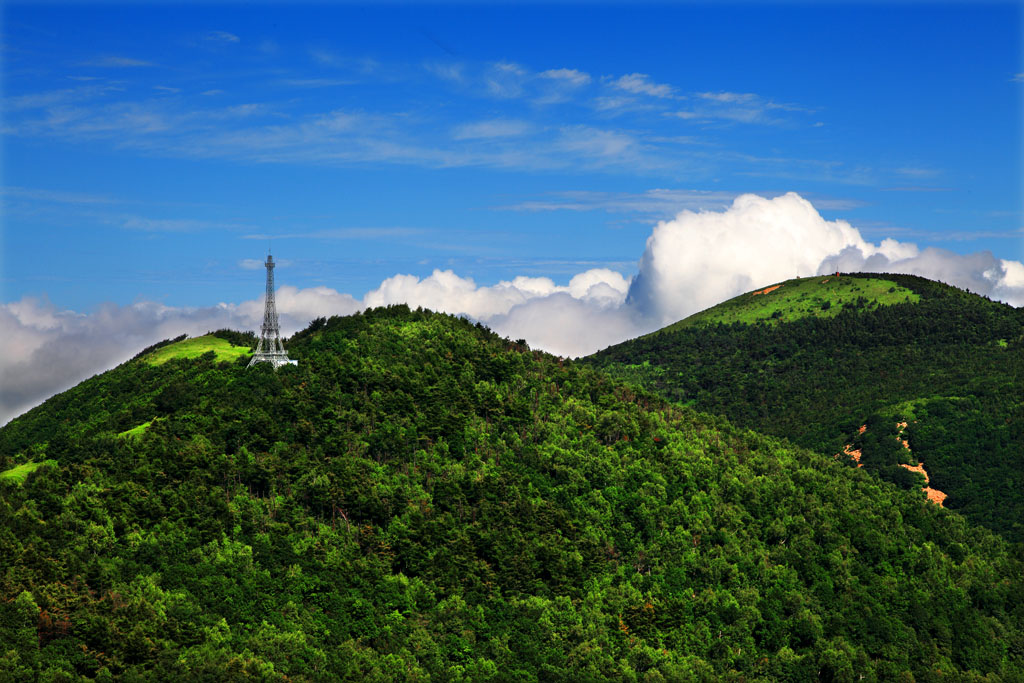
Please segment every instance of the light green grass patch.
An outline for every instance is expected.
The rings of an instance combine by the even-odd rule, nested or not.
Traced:
[[[153,422],[153,420],[151,420],[118,434],[118,438],[129,438],[136,439],[140,438]]]
[[[762,322],[773,324],[791,321],[806,317],[834,318],[845,306],[852,306],[861,297],[867,300],[864,310],[872,310],[880,306],[919,301],[919,295],[891,281],[883,279],[832,275],[795,279],[773,284],[761,289],[741,295],[664,328],[662,332],[696,326],[737,323],[752,324]]]
[[[27,463],[12,468],[0,473],[0,481],[5,481],[15,483],[21,485],[25,482],[29,474],[44,466],[56,466],[58,461],[51,459],[42,461]]]
[[[428,326],[422,321],[408,321],[401,324],[395,328],[400,335],[405,338],[408,339],[419,337],[429,332]]]
[[[235,346],[226,340],[212,335],[206,335],[199,337],[186,339],[157,349],[151,353],[144,356],[142,360],[152,365],[159,365],[175,358],[196,358],[210,351],[214,351],[217,361],[232,361],[251,354],[249,347],[241,346]]]

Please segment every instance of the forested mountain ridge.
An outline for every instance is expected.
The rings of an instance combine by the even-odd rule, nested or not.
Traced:
[[[614,346],[584,360],[617,376],[643,385],[674,401],[728,417],[733,423],[783,437],[826,454],[860,453],[859,465],[906,488],[920,488],[922,480],[910,467],[924,463],[932,487],[948,494],[945,505],[1017,542],[1024,541],[1024,310],[912,275],[846,274],[789,281],[750,292],[650,335]]]
[[[141,357],[65,392],[0,429],[0,472],[30,462],[56,461],[16,481],[0,481],[0,679],[285,680],[895,680],[1020,680],[1024,675],[1024,566],[1005,540],[913,495],[832,459],[630,388],[591,368],[532,351],[460,319],[397,307],[315,322],[288,343],[298,367],[216,363],[213,354],[152,364]]]

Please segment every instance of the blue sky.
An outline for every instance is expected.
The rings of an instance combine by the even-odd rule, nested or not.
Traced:
[[[558,284],[589,268],[606,267],[631,276],[654,223],[682,209],[722,209],[738,194],[799,192],[828,219],[845,218],[873,243],[887,237],[966,253],[989,249],[999,258],[1021,259],[1021,13],[1018,4],[666,5],[570,4],[521,7],[276,5],[5,5],[3,29],[3,301],[46,295],[56,306],[85,312],[104,302],[158,301],[169,306],[199,306],[258,297],[262,272],[247,269],[271,244],[282,261],[278,282],[301,287],[324,285],[358,298],[397,272],[425,277],[438,267],[487,285],[519,275],[551,277]]]
[[[0,9],[3,100],[0,259],[0,424],[55,393],[127,359],[157,340],[222,328],[259,329],[263,307],[263,258],[270,244],[279,262],[277,302],[285,335],[314,318],[400,302],[472,317],[506,336],[561,355],[580,356],[667,324],[732,296],[792,277],[837,271],[914,272],[1019,306],[1024,304],[1021,177],[1022,12],[1020,3],[739,3],[455,5],[255,4],[66,4],[7,2]]]

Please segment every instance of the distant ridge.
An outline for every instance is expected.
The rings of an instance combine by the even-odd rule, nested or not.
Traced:
[[[737,424],[783,437],[830,455],[857,450],[866,469],[907,488],[922,488],[922,479],[911,470],[925,461],[932,488],[949,494],[944,505],[1019,542],[1024,541],[1024,329],[1024,311],[917,275],[854,273],[772,282],[646,336],[605,349],[583,361],[640,384],[674,401],[726,416]],[[910,422],[903,436],[897,424]],[[862,434],[858,429],[865,424],[873,427]],[[899,447],[906,438],[912,449]]]

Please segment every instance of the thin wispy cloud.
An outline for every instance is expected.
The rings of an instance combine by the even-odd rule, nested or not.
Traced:
[[[52,202],[64,204],[112,204],[119,203],[119,200],[104,196],[77,192],[67,192],[44,189],[13,186],[0,187],[0,194],[5,198],[15,198],[46,202]]]
[[[590,75],[575,69],[562,68],[558,69],[550,69],[539,73],[537,77],[553,80],[577,87],[587,85],[592,80]]]
[[[108,55],[95,58],[91,60],[81,63],[82,66],[119,68],[149,67],[156,66],[155,63],[145,60],[121,56]]]
[[[518,137],[529,133],[532,129],[532,125],[526,121],[518,120],[495,119],[492,120],[463,124],[454,129],[452,137],[457,140],[470,140],[509,137]]]
[[[595,109],[600,112],[606,112],[620,114],[629,111],[637,111],[647,109],[652,109],[650,105],[646,103],[641,104],[637,98],[628,96],[600,96],[595,98],[592,102]]]
[[[902,176],[913,178],[931,178],[940,175],[941,171],[933,168],[910,166],[906,166],[894,169],[894,172]]]
[[[654,188],[640,193],[586,191],[571,191],[550,193],[539,199],[532,199],[509,205],[494,207],[499,210],[506,210],[532,212],[567,211],[581,212],[590,211],[638,215],[644,222],[650,222],[674,216],[684,210],[695,211],[718,210],[730,205],[741,192],[682,189]],[[828,210],[849,210],[864,205],[857,200],[827,197],[814,198],[814,206]],[[780,196],[785,193],[762,193],[768,197]]]
[[[885,192],[952,192],[954,188],[944,187],[916,186],[894,186],[892,187],[882,187],[878,190]]]
[[[610,81],[610,83],[613,87],[623,91],[635,94],[642,94],[660,98],[670,98],[675,97],[675,89],[670,85],[653,82],[647,74],[639,73],[631,73]]]
[[[319,78],[289,78],[277,80],[278,84],[288,87],[308,89],[349,86],[354,84],[355,81],[343,79]]]
[[[657,188],[638,193],[585,191],[571,191],[551,193],[540,199],[534,199],[495,208],[505,210],[534,212],[557,211],[603,211],[613,213],[634,213],[657,217],[672,216],[684,209],[701,210],[724,207],[730,203],[739,193],[695,190],[661,189]]]
[[[490,67],[484,79],[487,91],[490,95],[501,98],[512,98],[519,97],[523,92],[524,83],[528,76],[528,72],[520,65],[510,62],[497,62]]]
[[[721,92],[696,92],[689,98],[695,102],[688,108],[664,113],[666,116],[699,123],[706,123],[715,121],[752,124],[777,125],[789,123],[780,113],[813,113],[815,109],[791,103],[780,103],[754,93]]]
[[[466,79],[466,65],[459,63],[443,63],[429,62],[423,65],[428,72],[441,79],[462,84]]]
[[[344,60],[338,55],[330,51],[322,49],[310,49],[309,52],[310,57],[317,63],[326,66],[339,67],[344,65]]]
[[[147,232],[193,233],[211,230],[240,230],[251,229],[251,226],[247,226],[230,223],[193,219],[161,219],[138,216],[131,216],[124,219],[121,223],[121,227],[127,230]]]
[[[13,112],[25,110],[50,108],[61,105],[66,105],[94,98],[115,90],[116,89],[97,85],[85,86],[31,93],[5,98],[3,107],[8,112]]]
[[[533,101],[537,104],[546,105],[556,104],[570,101],[578,95],[581,89],[589,85],[593,79],[589,74],[575,69],[561,68],[542,71],[536,76],[541,92]]]
[[[206,39],[210,41],[222,43],[236,43],[240,42],[239,36],[226,31],[214,30],[205,35]]]
[[[402,237],[411,237],[426,234],[426,230],[419,228],[397,227],[351,227],[349,228],[336,228],[305,232],[269,234],[249,234],[242,236],[242,239],[263,241],[272,240],[302,239],[325,240],[367,240],[388,239]]]
[[[361,163],[409,164],[430,167],[481,167],[534,169],[581,168],[595,170],[626,168],[639,173],[667,166],[655,145],[645,143],[630,131],[590,125],[538,126],[521,119],[499,119],[459,123],[451,129],[455,136],[437,136],[434,120],[399,113],[378,113],[338,110],[304,116],[277,116],[273,109],[260,103],[247,103],[213,108],[189,106],[188,99],[156,98],[45,108],[39,116],[23,116],[10,124],[11,131],[30,136],[50,136],[78,142],[107,140],[121,148],[134,148],[174,157],[224,158],[261,163],[304,163],[338,165]],[[511,144],[520,137],[531,144]]]

